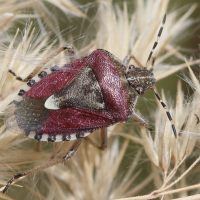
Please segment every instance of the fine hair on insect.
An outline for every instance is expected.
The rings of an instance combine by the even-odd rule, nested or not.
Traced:
[[[78,59],[75,53],[74,48],[69,45],[60,48],[41,63],[24,79],[19,76],[11,69],[8,71],[18,80],[27,83],[20,90],[17,96],[13,102],[14,108],[12,112],[6,118],[6,125],[11,128],[15,125],[28,137],[41,141],[57,142],[74,140],[74,142],[65,155],[61,158],[51,160],[45,164],[27,171],[15,174],[8,182],[1,192],[5,193],[8,190],[9,186],[29,174],[35,173],[70,159],[76,152],[83,140],[84,140],[100,150],[104,150],[107,146],[107,127],[120,122],[126,122],[131,116],[140,125],[145,127],[151,131],[148,122],[135,111],[135,107],[138,97],[143,94],[147,90],[152,90],[165,110],[172,127],[173,132],[176,138],[177,136],[176,130],[171,116],[166,106],[153,86],[156,82],[153,72],[154,58],[152,66],[149,70],[148,66],[163,30],[166,19],[166,14],[165,14],[155,42],[147,60],[145,68],[134,55],[127,55],[122,61],[106,50],[98,49],[88,55]],[[70,58],[70,62],[59,69],[58,65],[42,71],[43,67],[48,61],[66,49]],[[89,136],[92,132],[101,128],[101,140],[100,145],[95,143]],[[138,66],[128,65],[132,58]]]

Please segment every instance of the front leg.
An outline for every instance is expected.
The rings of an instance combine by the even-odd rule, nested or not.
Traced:
[[[134,111],[132,114],[133,117],[136,123],[137,123],[141,126],[144,126],[149,129],[149,125],[147,121],[142,117]]]
[[[137,102],[138,98],[138,96],[134,91],[134,90],[130,88],[129,97],[129,117],[131,117],[132,116],[136,122],[137,123],[141,126],[146,126],[144,127],[148,128],[151,132],[152,130],[149,126],[148,122],[142,117],[138,114],[137,114],[135,110],[135,106]]]
[[[128,55],[124,58],[123,63],[127,70],[128,70],[128,66],[131,59],[133,59],[137,65],[141,68],[144,68],[142,64],[139,62],[135,56],[130,54],[131,55]]]
[[[132,115],[133,118],[138,125],[146,127],[149,131],[153,131],[152,130],[149,126],[149,124],[147,120],[142,117],[133,110]]]

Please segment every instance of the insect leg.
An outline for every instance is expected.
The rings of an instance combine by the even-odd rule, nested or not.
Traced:
[[[144,68],[144,66],[142,66],[142,64],[138,61],[134,55],[130,54],[131,55],[128,55],[124,58],[123,63],[126,68],[127,69],[128,69],[128,65],[131,59],[133,59],[140,68]]]
[[[152,130],[149,126],[148,122],[134,111],[133,111],[132,115],[134,119],[139,125],[144,126],[150,130],[151,132]]]
[[[101,145],[96,144],[95,142],[88,137],[83,138],[92,145],[100,150],[103,150],[107,148],[107,128],[103,128],[102,130],[101,128]]]
[[[36,148],[36,152],[40,152],[41,148],[41,141],[38,140],[37,143]]]
[[[5,193],[8,189],[10,185],[14,182],[15,182],[28,175],[31,174],[41,171],[50,167],[58,164],[68,160],[69,159],[75,154],[78,148],[83,140],[82,138],[78,138],[70,148],[67,153],[63,158],[52,160],[45,164],[33,169],[20,173],[14,174],[13,178],[10,179],[7,184],[4,188],[2,192]]]
[[[7,71],[9,72],[14,76],[16,76],[16,79],[21,81],[23,82],[27,82],[33,78],[41,69],[43,66],[49,62],[49,60],[53,59],[53,58],[63,51],[66,50],[68,51],[68,56],[69,54],[70,60],[71,62],[75,60],[76,60],[75,51],[73,47],[69,45],[65,45],[67,46],[62,47],[57,50],[38,65],[25,79],[23,79],[15,74],[16,73],[11,70]]]
[[[67,50],[70,57],[70,61],[74,61],[75,59],[75,50],[70,45],[66,45],[66,46],[60,48],[48,57],[36,67],[30,75],[23,80],[26,82],[27,82],[36,75],[45,64],[49,62],[48,61],[52,59],[60,53],[65,50]]]
[[[168,117],[169,121],[170,120],[173,131],[176,138],[177,138],[176,128],[175,127],[170,113],[169,112],[168,108],[167,107],[160,97],[156,90],[154,88],[150,88],[147,90],[153,90],[157,98],[160,102],[163,107],[166,111],[166,113]]]

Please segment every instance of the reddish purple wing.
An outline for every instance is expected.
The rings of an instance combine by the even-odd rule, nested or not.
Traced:
[[[53,135],[62,134],[69,134],[85,132],[91,132],[102,127],[105,127],[114,123],[115,122],[108,113],[90,112],[73,108],[64,108],[64,109],[53,111],[45,121],[42,126],[38,133],[49,134]]]
[[[104,50],[96,50],[90,55],[89,64],[93,70],[101,87],[104,98],[106,103],[106,107],[108,111],[113,117],[116,121],[123,121],[127,120],[128,116],[129,105],[128,104],[128,94],[127,83],[125,78],[122,72],[123,68],[123,65],[119,62],[116,60],[118,59],[108,52]]]
[[[70,81],[72,81],[75,76],[84,68],[84,63],[86,62],[86,58],[82,58],[69,65],[65,65],[64,67],[59,70],[53,72],[47,76],[46,76],[41,80],[34,85],[29,91],[28,90],[24,96],[24,97],[43,98],[47,98],[58,91],[62,89],[68,85]]]

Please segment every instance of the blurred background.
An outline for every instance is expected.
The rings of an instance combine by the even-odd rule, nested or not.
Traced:
[[[200,5],[198,0],[166,1],[152,0],[148,1],[142,0],[117,0],[109,1],[97,0],[91,1],[83,0],[69,1],[65,0],[27,1],[8,0],[0,2],[0,13],[2,17],[0,21],[0,40],[1,60],[8,58],[7,65],[1,67],[1,111],[10,104],[22,83],[15,82],[14,78],[6,74],[9,67],[24,77],[43,59],[60,46],[66,43],[73,45],[79,57],[86,55],[98,48],[103,48],[109,51],[122,60],[130,53],[136,54],[141,63],[145,64],[156,37],[159,26],[166,11],[167,21],[156,52],[155,74],[158,78],[156,88],[160,94],[164,92],[169,107],[173,111],[176,105],[177,89],[177,84],[180,80],[185,100],[190,99],[194,91],[185,80],[184,76],[190,76],[184,58],[191,62],[200,59],[199,53],[200,31]],[[152,176],[159,167],[155,169],[146,154],[140,140],[127,144],[128,137],[122,134],[130,134],[140,139],[140,127],[131,119],[126,123],[109,129],[108,149],[104,152],[100,152],[89,146],[83,145],[73,159],[69,163],[57,166],[52,169],[29,176],[17,183],[25,187],[11,186],[5,198],[22,199],[113,199],[147,194],[154,190],[159,188]],[[2,133],[0,139],[1,148],[0,161],[0,177],[2,186],[14,173],[33,168],[47,161],[52,156],[64,156],[70,144],[55,144],[45,143],[39,144],[34,140],[26,140],[23,135],[15,135],[5,127],[2,116]],[[155,119],[155,114],[160,109],[152,92],[148,90],[139,100],[136,107],[137,111],[149,122],[152,129],[156,130]],[[63,54],[61,56],[52,60],[46,67],[65,64],[68,60],[67,56]],[[186,185],[197,183],[200,177],[198,168],[195,172],[184,181]],[[194,152],[184,165],[185,169],[191,164],[199,153],[198,142]],[[200,193],[198,189],[193,193],[185,193],[181,195],[165,196],[164,200]],[[199,63],[197,62],[191,68],[199,78]],[[170,70],[177,67],[181,68],[173,74]],[[109,43],[115,35],[119,41]],[[122,188],[124,183],[128,183],[123,192]],[[18,29],[17,40],[13,39]],[[37,54],[30,54],[39,48]],[[164,79],[163,74],[170,72]],[[139,173],[133,181],[130,179]],[[7,48],[14,41],[13,47]],[[142,45],[137,44],[141,39]],[[85,168],[91,171],[86,173]],[[110,172],[112,176],[108,179]],[[9,50],[10,54],[5,54]],[[9,135],[9,139],[4,135]],[[91,185],[87,187],[89,181]]]

